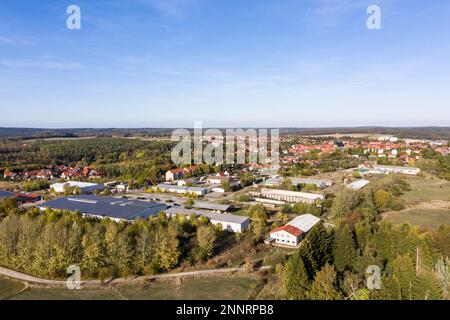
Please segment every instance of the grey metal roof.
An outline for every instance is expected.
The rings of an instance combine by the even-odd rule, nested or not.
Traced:
[[[220,211],[227,211],[230,207],[230,205],[224,205],[213,203],[202,201],[195,201],[193,207],[199,209],[215,210]]]
[[[359,190],[363,188],[369,184],[370,182],[367,180],[362,179],[353,182],[347,185],[347,187],[355,190]]]
[[[16,194],[12,192],[1,190],[0,191],[0,199],[7,198],[12,198],[16,196]]]
[[[199,216],[204,216],[211,220],[219,222],[232,223],[242,224],[250,220],[249,217],[226,214],[214,213],[208,211],[202,210],[188,209],[176,207],[172,207],[164,211],[169,215],[181,215],[190,216],[194,215]]]
[[[164,211],[167,207],[166,205],[154,202],[136,201],[132,201],[124,199],[120,199],[109,197],[102,197],[91,195],[85,195],[81,196],[77,196],[61,198],[47,202],[38,206],[40,208],[47,208],[74,211],[78,211],[84,214],[108,217],[127,220],[135,220],[140,217],[144,218],[148,218],[151,216],[156,216],[159,212]]]
[[[155,187],[157,188],[164,189],[168,189],[186,191],[194,191],[203,192],[207,190],[207,188],[197,187],[180,186],[176,185],[164,184],[159,184]]]

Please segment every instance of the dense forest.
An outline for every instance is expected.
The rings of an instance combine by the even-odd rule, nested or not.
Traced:
[[[50,129],[28,128],[0,128],[0,139],[33,139],[59,137],[65,137],[69,138],[78,137],[88,137],[104,135],[120,137],[137,136],[170,136],[173,129],[167,128],[140,128],[136,129],[130,128],[125,128],[121,129],[117,128],[93,129],[95,128],[77,129]],[[363,133],[378,134],[389,134],[396,135],[403,138],[434,139],[450,139],[450,127],[352,127],[331,127],[329,128],[281,128],[280,133],[286,135],[294,134],[315,135],[340,133],[341,134]]]
[[[156,180],[162,169],[170,168],[171,164],[170,157],[170,152],[174,144],[169,141],[148,141],[133,139],[103,137],[101,138],[66,140],[50,141],[39,140],[20,144],[16,142],[6,141],[0,142],[0,173],[7,169],[14,171],[40,169],[44,167],[62,164],[67,165],[78,164],[84,166],[90,166],[111,178],[123,178],[129,180],[135,180],[140,182]]]
[[[225,235],[219,228],[211,226],[207,219],[193,217],[189,219],[182,217],[170,219],[162,213],[156,218],[148,220],[139,220],[136,224],[118,223],[108,219],[102,220],[83,218],[77,212],[47,211],[41,214],[38,209],[19,210],[12,202],[0,202],[0,257],[1,265],[44,277],[65,278],[68,265],[77,264],[81,266],[84,278],[95,277],[104,278],[143,274],[153,274],[169,270],[183,262],[191,265],[204,261],[214,253],[215,243]]]

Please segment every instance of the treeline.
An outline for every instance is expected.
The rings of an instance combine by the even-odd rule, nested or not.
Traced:
[[[0,147],[0,173],[7,169],[18,172],[26,170],[39,169],[48,166],[77,164],[91,167],[103,173],[109,178],[123,178],[127,180],[138,180],[142,183],[148,180],[155,180],[161,175],[161,169],[171,168],[170,152],[174,144],[169,141],[144,141],[132,139],[108,138],[94,138],[92,139],[64,140],[60,141],[37,141],[26,144],[21,144],[10,142],[1,142]]]
[[[80,162],[88,165],[95,162],[100,163],[113,163],[133,159],[143,159],[147,160],[158,159],[161,154],[169,152],[173,146],[173,142],[153,141],[145,141],[133,139],[109,138],[93,138],[91,139],[63,140],[57,141],[47,141],[41,140],[23,144],[8,142],[3,142],[0,145],[0,164],[2,167],[11,166],[16,166],[20,167],[21,164],[48,165],[61,164],[68,164]]]
[[[425,160],[420,162],[419,164],[422,169],[431,173],[445,180],[450,181],[450,154],[443,155],[431,149],[422,149],[422,155]]]
[[[204,219],[177,217],[169,220],[162,212],[157,218],[149,220],[141,220],[133,224],[102,220],[82,218],[80,214],[72,212],[52,211],[48,210],[43,213],[36,209],[30,209],[24,212],[16,208],[9,202],[2,202],[0,206],[0,265],[43,277],[64,278],[69,265],[80,265],[83,277],[102,278],[147,274],[154,274],[172,269],[182,264],[192,265],[204,261],[213,255],[216,243],[224,234],[219,228],[211,226],[208,220]]]
[[[354,190],[344,187],[338,191],[333,199],[329,199],[323,206],[330,207],[329,201],[332,201],[331,206],[328,210],[330,219],[345,219],[362,220],[371,223],[376,222],[380,217],[380,213],[386,210],[400,210],[404,208],[404,205],[399,197],[405,192],[410,190],[409,184],[399,176],[394,175],[379,178],[378,180],[373,180],[367,187],[362,190]]]

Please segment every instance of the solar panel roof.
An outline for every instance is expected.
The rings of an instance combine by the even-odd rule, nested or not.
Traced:
[[[160,212],[165,210],[167,206],[163,204],[154,202],[136,201],[106,197],[102,197],[91,195],[85,195],[81,196],[77,196],[61,198],[47,202],[37,207],[81,212],[83,214],[108,217],[127,220],[135,220],[140,217],[144,218],[148,218],[151,216],[155,216]]]

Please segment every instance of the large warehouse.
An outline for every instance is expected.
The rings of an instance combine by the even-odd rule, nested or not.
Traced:
[[[66,190],[66,188],[79,188],[80,192],[84,194],[93,193],[91,192],[97,191],[101,191],[104,189],[104,185],[100,184],[83,182],[73,181],[67,181],[69,182],[60,183],[56,183],[51,185],[50,188],[54,190],[55,192],[60,193],[64,193]]]
[[[271,199],[288,202],[295,203],[303,202],[304,203],[315,203],[316,201],[320,201],[324,199],[323,195],[319,194],[300,192],[289,191],[283,190],[274,189],[262,188],[260,192],[251,192],[250,194],[255,197],[262,198]]]
[[[134,221],[140,218],[147,219],[152,216],[157,216],[161,211],[165,211],[167,207],[166,205],[154,202],[134,201],[109,197],[101,197],[90,195],[85,195],[81,196],[77,196],[61,198],[47,202],[38,206],[42,211],[48,208],[55,209],[73,211],[79,211],[83,216],[103,218],[109,218],[116,221]]]

